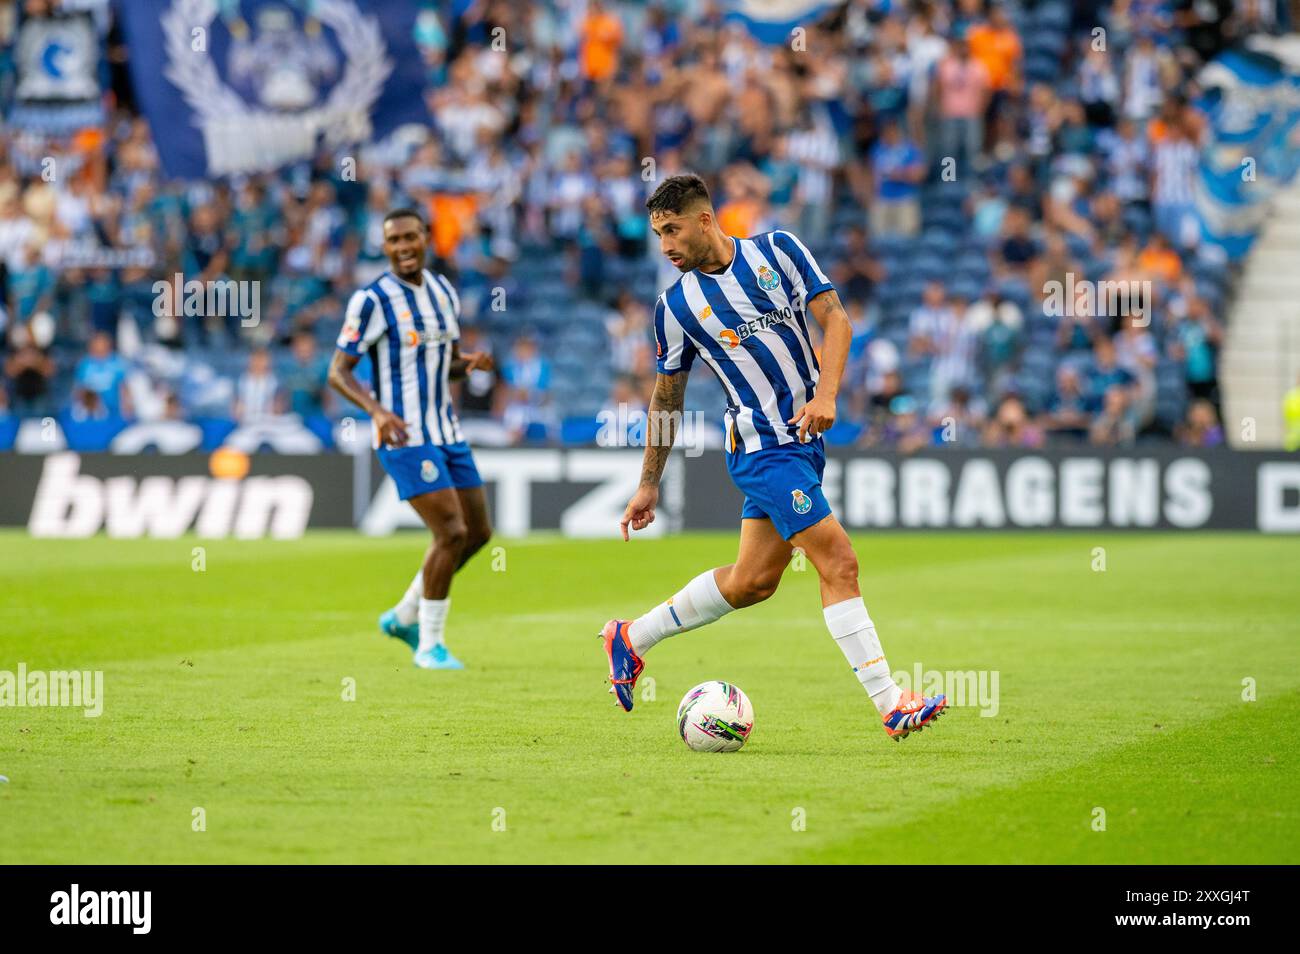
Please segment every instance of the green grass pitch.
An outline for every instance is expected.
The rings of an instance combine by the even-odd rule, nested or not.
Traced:
[[[0,670],[102,669],[105,711],[96,719],[70,708],[0,708],[0,863],[447,862],[707,863],[788,862],[1295,862],[1300,860],[1300,547],[1295,540],[1241,535],[857,535],[864,593],[894,670],[997,671],[998,715],[959,706],[921,735],[893,743],[823,627],[815,571],[790,569],[773,600],[661,645],[648,657],[655,692],[627,716],[612,703],[596,634],[607,617],[640,613],[703,569],[732,559],[733,534],[622,541],[499,540],[498,570],[486,550],[455,582],[448,643],[470,668],[461,673],[415,671],[403,646],[376,633],[375,618],[400,595],[424,546],[417,534],[370,540],[351,533],[314,534],[301,541],[43,541],[12,531],[0,536]],[[692,754],[675,734],[675,706],[688,687],[716,677],[745,689],[758,713],[750,743],[736,755]],[[193,570],[192,548],[206,547],[206,570]],[[1106,571],[1094,572],[1094,547],[1105,547]],[[195,808],[202,808],[207,830],[194,831]],[[345,680],[355,680],[355,701],[344,701]]]

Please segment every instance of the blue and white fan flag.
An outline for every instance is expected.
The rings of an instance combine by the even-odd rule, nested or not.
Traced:
[[[1236,260],[1247,254],[1267,214],[1272,196],[1293,179],[1300,164],[1300,74],[1287,68],[1279,59],[1260,51],[1232,50],[1206,65],[1199,79],[1206,91],[1199,104],[1209,118],[1209,136],[1203,148],[1195,188],[1195,201],[1204,240],[1219,247],[1227,259]]]
[[[752,36],[765,44],[776,45],[789,43],[794,29],[801,26],[806,27],[814,23],[828,8],[840,5],[841,0],[830,2],[826,0],[728,0],[726,7],[726,20],[743,23]]]
[[[165,171],[174,178],[208,178],[268,171],[309,158],[322,145],[331,148],[370,141],[406,123],[430,121],[421,94],[425,79],[412,28],[420,8],[416,0],[386,0],[381,4],[333,0],[122,0],[121,7],[135,93],[151,126]]]

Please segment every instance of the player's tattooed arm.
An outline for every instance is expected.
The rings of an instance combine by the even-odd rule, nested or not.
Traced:
[[[478,369],[490,371],[494,370],[495,366],[491,355],[485,352],[473,352],[462,354],[459,347],[459,342],[453,342],[452,357],[449,368],[449,380],[459,380],[464,378],[472,371]]]
[[[801,441],[807,440],[807,435],[819,436],[833,425],[836,417],[836,399],[849,352],[852,333],[851,324],[836,291],[832,289],[819,293],[808,302],[808,309],[823,331],[823,344],[819,361],[820,371],[814,397],[788,423],[799,423],[799,436]]]
[[[649,408],[648,437],[641,479],[641,485],[658,485],[675,440],[683,406],[688,375],[682,371],[672,375],[658,374]]]
[[[687,373],[680,372],[670,375],[658,374],[649,409],[646,446],[640,484],[626,508],[620,526],[624,540],[629,540],[629,530],[642,530],[654,521],[654,514],[659,492],[658,486],[674,442],[684,403]]]
[[[328,382],[333,389],[366,412],[378,429],[382,443],[392,446],[401,446],[406,443],[407,437],[405,422],[394,414],[383,408],[366,387],[355,378],[354,371],[360,360],[359,356],[349,354],[341,350],[336,350],[333,355],[328,374]]]

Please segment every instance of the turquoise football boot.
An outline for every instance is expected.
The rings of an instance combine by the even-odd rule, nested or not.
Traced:
[[[408,625],[403,625],[398,621],[395,611],[391,609],[381,615],[379,619],[379,625],[381,632],[391,637],[401,640],[414,650],[418,647],[419,629],[418,621]]]
[[[414,653],[414,663],[418,668],[427,669],[463,670],[465,665],[452,655],[444,644],[437,644],[427,651]]]

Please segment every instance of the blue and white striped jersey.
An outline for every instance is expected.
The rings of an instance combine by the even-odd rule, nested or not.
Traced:
[[[450,397],[449,374],[454,344],[459,338],[459,298],[446,278],[424,269],[421,285],[412,285],[387,270],[373,282],[354,293],[347,306],[345,321],[336,347],[353,356],[369,355],[379,403],[407,423],[408,446],[451,444],[464,440]],[[373,446],[379,446],[377,428]]]
[[[672,374],[688,369],[698,354],[718,377],[729,398],[725,416],[729,449],[735,444],[750,452],[798,441],[798,426],[787,423],[812,397],[820,374],[806,320],[807,301],[833,286],[806,247],[791,232],[776,231],[745,239],[733,239],[735,254],[729,267],[719,274],[689,271],[661,295],[656,305],[655,318],[659,373]]]

